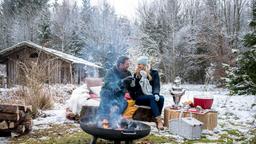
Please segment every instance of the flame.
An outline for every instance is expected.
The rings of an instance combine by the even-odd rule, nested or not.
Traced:
[[[109,121],[107,119],[103,119],[102,123],[102,127],[106,129],[109,128]]]

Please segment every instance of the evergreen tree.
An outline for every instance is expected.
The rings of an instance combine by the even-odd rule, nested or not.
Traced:
[[[248,47],[250,47],[256,44],[256,0],[253,0],[253,7],[252,12],[253,18],[249,25],[252,29],[252,32],[247,34],[246,36],[245,34],[244,41],[244,45]]]
[[[256,95],[256,68],[255,70],[256,64],[256,51],[255,49],[251,49],[251,50],[245,52],[239,56],[238,65],[238,67],[236,68],[230,68],[229,75],[227,81],[228,81],[227,86],[231,91],[231,95],[236,94],[240,95],[245,94],[249,94]]]
[[[48,8],[44,8],[46,9],[42,10],[41,16],[40,16],[38,24],[38,40],[40,45],[47,47],[51,47],[51,45],[49,45],[50,39],[51,41],[52,36],[50,28],[51,24],[50,16],[51,14]]]
[[[236,68],[231,69],[229,74],[227,86],[231,90],[231,94],[238,94],[240,95],[245,94],[249,94],[256,95],[256,50],[255,48],[256,42],[256,2],[255,0],[253,2],[253,18],[251,22],[250,23],[250,27],[252,28],[252,32],[248,34],[244,37],[244,45],[248,47],[252,47],[251,49],[243,53],[239,56],[238,63],[238,67]]]
[[[81,21],[80,12],[79,8],[76,3],[72,4],[71,2],[70,4],[70,0],[65,0],[60,4],[58,4],[56,0],[54,4],[53,15],[51,31],[53,39],[52,40],[51,44],[54,45],[51,47],[58,50],[72,55],[79,56],[82,48],[83,48],[83,40],[81,34],[82,28]]]
[[[162,1],[156,1],[150,4],[144,4],[139,12],[141,21],[139,28],[141,33],[139,37],[140,49],[141,53],[148,55],[155,60],[153,67],[158,67],[160,71],[161,79],[164,82],[169,82],[173,80],[176,74],[176,56],[175,52],[177,48],[175,41],[176,34],[179,29],[179,21],[180,23],[179,15],[180,7],[177,0],[172,0],[168,1],[164,0]]]
[[[130,26],[130,21],[125,18],[121,18],[116,15],[114,8],[109,5],[106,1],[101,1],[98,6],[92,7],[89,5],[88,0],[84,0],[83,7],[81,13],[82,20],[81,18],[82,24],[82,32],[81,34],[84,41],[84,46],[82,50],[83,52],[83,56],[87,59],[95,62],[100,64],[105,69],[109,69],[115,64],[115,60],[120,56],[126,54],[127,50],[130,46],[130,35],[131,31]]]
[[[0,25],[0,47],[4,45],[4,35],[3,34],[4,24],[2,20],[3,20],[3,17],[2,8],[0,4],[0,20],[1,18]]]
[[[81,56],[82,49],[84,46],[84,41],[81,39],[80,32],[74,30],[72,33],[71,38],[71,40],[68,46],[68,47],[70,51],[69,53],[70,53],[76,56]]]
[[[42,0],[4,0],[1,4],[2,17],[1,20],[3,23],[3,47],[8,47],[18,42],[26,40],[31,41],[37,43],[41,40],[38,39],[39,31],[40,17],[42,16],[42,12],[46,9],[48,9],[47,5],[48,1],[49,0],[40,1]],[[50,16],[50,14],[47,15]]]
[[[25,41],[23,40],[31,41],[36,43],[40,42],[38,40],[38,28],[40,23],[38,23],[42,14],[43,10],[48,8],[47,6],[48,0],[43,1],[39,0],[16,0],[14,12],[15,14],[15,23],[12,29],[12,32],[14,36],[14,40],[16,44],[16,42]]]
[[[14,22],[15,10],[15,6],[16,0],[3,0],[1,4],[1,16],[2,14],[1,21],[1,27],[2,39],[3,39],[1,47],[4,48],[10,47],[10,46],[14,44],[11,31]]]

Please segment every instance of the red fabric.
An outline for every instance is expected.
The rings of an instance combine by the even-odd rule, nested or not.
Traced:
[[[93,93],[88,95],[90,95],[90,98],[97,98],[99,97],[95,94]]]
[[[97,94],[91,93],[93,94],[88,94],[90,95],[90,99],[99,100],[101,98],[96,95]]]
[[[127,92],[126,92],[124,97],[125,97],[126,100],[131,100],[132,99],[129,93]]]

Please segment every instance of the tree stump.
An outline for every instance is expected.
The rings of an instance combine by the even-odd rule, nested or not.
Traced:
[[[80,118],[88,116],[96,116],[98,108],[98,106],[83,106],[80,113]]]
[[[90,116],[88,115],[93,116],[91,115],[96,116],[97,110],[98,110],[98,106],[82,106],[80,113],[80,115],[76,114],[75,114],[70,110],[67,108],[66,111],[66,118],[70,120],[72,120],[79,121],[80,119],[81,118],[85,116]]]

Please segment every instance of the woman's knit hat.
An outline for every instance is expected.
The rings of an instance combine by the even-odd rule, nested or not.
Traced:
[[[137,64],[141,64],[148,65],[148,57],[146,56],[140,56],[137,60]]]

